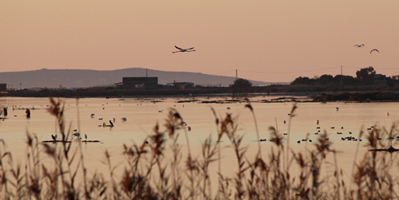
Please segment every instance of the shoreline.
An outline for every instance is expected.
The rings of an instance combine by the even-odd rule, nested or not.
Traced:
[[[354,92],[314,93],[303,92],[263,93],[216,93],[212,94],[184,95],[164,95],[160,94],[142,95],[113,96],[99,95],[80,95],[80,93],[75,93],[75,95],[63,93],[46,93],[48,94],[27,92],[23,93],[19,93],[0,96],[0,98],[5,97],[25,97],[36,98],[47,97],[80,98],[97,98],[116,99],[123,101],[126,99],[139,99],[174,98],[178,99],[177,103],[197,102],[204,103],[229,103],[236,102],[240,103],[245,102],[247,98],[251,101],[252,98],[265,98],[256,101],[263,103],[273,103],[296,102],[322,102],[320,103],[329,102],[342,101],[362,103],[373,102],[399,102],[399,92],[393,92],[385,91],[381,92],[369,91],[370,92],[352,91]],[[216,98],[224,98],[224,100],[213,100]],[[204,98],[208,100],[199,100]]]
[[[154,88],[156,89],[136,88],[102,87],[71,89],[60,88],[56,89],[44,89],[36,90],[32,89],[16,90],[8,90],[0,93],[0,97],[51,97],[80,98],[117,98],[121,100],[132,98],[207,98],[229,98],[232,100],[244,100],[245,98],[262,97],[286,97],[281,102],[292,101],[307,102],[320,102],[343,101],[372,102],[395,102],[399,101],[399,88],[393,87],[385,87],[385,88],[370,86],[359,86],[355,87],[341,86],[303,86],[281,85],[273,85],[269,86],[256,86],[245,88],[219,87],[204,87],[182,88]],[[264,103],[280,102],[280,101],[264,101]],[[299,97],[307,97],[305,98],[297,98]]]

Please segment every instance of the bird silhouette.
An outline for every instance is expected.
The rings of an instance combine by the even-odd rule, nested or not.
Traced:
[[[74,134],[73,132],[73,136],[75,136],[79,138],[80,134],[79,132],[75,132]]]
[[[110,121],[109,119],[110,127],[113,127],[114,125],[111,120]]]
[[[391,168],[393,164],[392,159],[393,155],[391,154],[394,152],[399,151],[399,149],[395,149],[392,145],[392,141],[394,138],[392,134],[392,130],[389,134],[388,141],[389,139],[389,144],[390,146],[386,149],[371,149],[368,151],[375,151],[373,152],[380,151],[385,151],[389,153],[390,153],[390,154]],[[375,127],[373,126],[372,126],[373,128]]]
[[[372,49],[370,52],[370,54],[374,51],[378,52],[379,54],[379,50],[377,49]]]
[[[397,151],[399,151],[399,149],[396,149],[392,147],[392,144],[389,148],[385,149],[371,149],[368,151],[385,151],[391,153]]]
[[[52,139],[55,141],[56,141],[57,135],[53,136],[55,135],[51,135]]]
[[[363,44],[360,44],[359,46],[359,44],[355,44],[354,47],[361,48],[366,45]]]
[[[176,46],[174,47],[176,48],[180,51],[174,51],[171,53],[185,52],[191,52],[196,51],[194,48],[194,47],[183,49],[185,48],[181,48]]]

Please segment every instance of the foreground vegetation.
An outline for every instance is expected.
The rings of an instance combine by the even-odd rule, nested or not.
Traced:
[[[199,156],[192,154],[182,116],[176,110],[171,109],[163,126],[155,124],[152,135],[140,145],[123,145],[126,164],[122,176],[115,176],[116,166],[112,165],[110,153],[104,152],[105,162],[109,169],[108,174],[95,173],[89,176],[85,166],[81,143],[75,148],[72,143],[62,142],[60,146],[49,143],[40,143],[35,135],[27,133],[27,152],[24,164],[15,164],[11,153],[6,150],[4,140],[0,152],[0,195],[2,199],[398,199],[398,178],[396,174],[399,162],[392,158],[392,151],[386,152],[368,151],[359,162],[353,161],[353,170],[347,173],[352,175],[349,182],[344,182],[343,171],[337,164],[337,152],[325,133],[319,136],[314,149],[303,153],[293,151],[288,144],[290,133],[289,130],[285,140],[275,127],[270,127],[270,140],[273,145],[272,150],[268,152],[263,151],[259,142],[257,148],[257,154],[249,156],[242,144],[243,135],[239,135],[236,119],[230,113],[220,118],[213,110],[217,132],[217,141],[212,141],[211,136],[204,141]],[[378,138],[395,138],[399,135],[395,125],[390,130],[382,129],[372,129],[366,133],[360,132],[359,137],[367,137],[367,146],[371,149],[383,149],[389,147],[389,143]],[[64,119],[64,102],[50,99],[51,105],[49,109],[50,114],[56,117],[62,140],[67,141],[71,132],[66,126]],[[221,151],[233,151],[237,163],[235,176],[230,177],[223,175],[221,168]],[[231,149],[222,149],[220,143],[222,138],[229,138]],[[334,159],[332,172],[325,171],[327,157]],[[245,106],[253,115],[254,125],[257,129],[256,116],[251,104],[247,102]],[[288,121],[288,125],[295,116],[296,104],[294,104]],[[187,144],[177,143],[178,137],[186,137]],[[217,167],[218,174],[210,173],[210,167]],[[49,158],[46,163],[40,161],[43,156]],[[216,176],[217,183],[210,182]],[[183,155],[182,148],[188,150]],[[290,173],[296,169],[295,175]]]

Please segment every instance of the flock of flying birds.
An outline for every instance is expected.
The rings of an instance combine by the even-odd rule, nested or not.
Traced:
[[[354,47],[359,48],[361,48],[365,46],[364,44],[355,44]],[[380,53],[379,52],[379,50],[377,49],[372,49],[370,52],[370,54],[375,51],[376,52]]]
[[[174,47],[177,49],[178,49],[178,51],[174,51],[171,53],[187,52],[192,52],[197,51],[193,48],[195,47],[187,48],[181,48],[177,46]],[[355,44],[354,47],[361,48],[365,46],[364,44]],[[370,52],[370,54],[375,51],[376,52],[380,53],[379,52],[379,50],[377,49],[372,49]]]

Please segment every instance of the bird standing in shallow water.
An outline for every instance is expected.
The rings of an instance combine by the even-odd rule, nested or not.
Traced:
[[[76,136],[78,139],[80,137],[80,133],[79,132],[75,132],[74,134],[73,132],[73,136]]]
[[[385,149],[371,149],[368,151],[385,151],[390,153],[394,152],[399,151],[399,149],[396,149],[392,147],[392,144],[389,148]]]
[[[110,121],[109,119],[110,127],[113,127],[114,125],[111,120]]]

